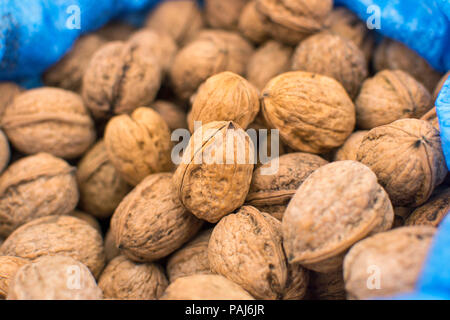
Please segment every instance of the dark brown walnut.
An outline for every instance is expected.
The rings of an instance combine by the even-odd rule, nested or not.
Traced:
[[[10,284],[7,299],[10,300],[101,300],[103,297],[102,292],[98,286],[93,276],[87,267],[78,261],[70,257],[59,255],[45,256],[36,259],[33,263],[26,264],[19,269]]]
[[[9,256],[0,256],[0,300],[5,299],[7,296],[10,283],[21,266],[22,266],[30,262],[28,260],[17,257]]]
[[[114,236],[114,235],[111,230],[112,229],[108,229],[104,238],[104,245],[105,251],[106,263],[109,263],[111,260],[120,255],[120,250],[115,243]]]
[[[8,140],[6,136],[2,130],[0,130],[0,173],[4,171],[8,164],[10,160],[11,154],[10,148]]]
[[[250,186],[254,164],[254,148],[250,137],[236,123],[229,121],[219,121],[206,124],[196,130],[191,138],[180,163],[175,172],[173,181],[176,192],[183,206],[198,218],[215,224],[223,217],[241,206],[244,202]]]
[[[47,255],[61,255],[74,258],[88,267],[96,278],[98,277],[104,265],[104,253],[102,237],[98,231],[86,222],[77,218],[68,216],[52,216],[48,217],[44,217],[33,220],[15,230],[5,241],[0,248],[0,255],[18,256],[25,259],[34,260],[39,257]]]
[[[181,45],[185,44],[198,34],[198,32],[204,27],[204,23],[201,11],[197,4],[197,2],[193,0],[182,0],[180,1],[165,1],[161,2],[156,9],[152,11],[149,17],[147,18],[145,26],[151,29],[169,34],[177,43]]]
[[[43,76],[43,81],[47,86],[58,87],[68,90],[79,92],[81,91],[82,79],[85,72],[94,53],[103,45],[107,42],[105,39],[95,34],[89,34],[80,37],[75,43],[69,52],[59,61],[45,72]]]
[[[376,48],[374,55],[374,67],[377,72],[387,69],[394,70],[402,70],[407,72],[419,81],[432,93],[441,77],[440,73],[432,68],[427,61],[405,45],[397,41],[386,39]]]
[[[293,49],[278,42],[272,40],[267,42],[257,49],[250,59],[248,65],[247,64],[246,76],[249,82],[256,86],[259,90],[263,90],[265,86],[271,79],[280,74],[289,71],[291,62],[291,58],[293,51]]]
[[[191,214],[181,205],[172,182],[172,173],[160,173],[148,176],[127,195],[117,208],[111,220],[111,227],[114,237],[114,242],[128,258],[138,262],[151,262],[167,256],[179,248],[196,234],[203,222]]]
[[[448,78],[450,77],[450,71],[444,75],[436,86],[433,93],[433,97],[432,98],[434,103],[437,99],[439,94]]]
[[[372,234],[390,229],[394,218],[394,213],[388,195],[378,183],[375,175],[369,168],[358,162],[349,160],[334,162],[323,166],[313,172],[303,183],[299,188],[289,204],[282,220],[284,247],[289,263],[299,263],[311,270],[319,272],[331,272],[342,266],[343,254],[356,242]]]
[[[159,100],[154,102],[151,106],[154,110],[158,112],[167,124],[170,130],[173,131],[177,129],[188,129],[187,121],[187,117],[186,113],[182,108],[175,104],[171,102],[162,100]]]
[[[93,227],[100,233],[102,232],[101,227],[99,222],[94,216],[87,213],[83,212],[79,210],[75,210],[68,214],[68,215],[82,220],[86,222]]]
[[[328,273],[310,272],[310,279],[308,289],[309,299],[314,300],[345,300],[346,298],[345,285],[343,277],[343,272],[342,267],[334,271]]]
[[[408,293],[414,290],[429,248],[436,229],[428,226],[411,226],[394,229],[390,231],[377,234],[357,243],[349,252],[346,256],[344,262],[344,278],[346,291],[350,299],[368,299],[376,297],[390,297],[399,294]]]
[[[167,262],[167,271],[168,277],[171,283],[179,278],[189,276],[196,274],[211,274],[208,258],[208,244],[213,229],[209,229],[202,232],[192,240],[186,244],[172,255]]]
[[[292,60],[292,70],[306,71],[321,74],[335,79],[342,84],[352,99],[357,96],[363,82],[367,78],[368,74],[367,63],[363,53],[356,44],[349,40],[336,34],[328,32],[323,32],[310,37],[299,44],[294,53]]]
[[[237,27],[240,15],[245,5],[247,4],[248,0],[230,0],[226,1],[220,0],[205,0],[205,16],[206,20],[210,27],[220,29],[227,29],[232,30],[237,29]]]
[[[76,207],[79,197],[75,175],[75,169],[63,160],[46,153],[40,153],[35,155],[23,158],[13,163],[0,177],[0,236],[7,237],[9,234],[22,225],[34,219],[46,216],[57,215],[64,215],[69,213]]]
[[[0,122],[6,109],[8,105],[12,103],[15,97],[19,95],[23,90],[20,86],[13,82],[0,82]]]
[[[265,16],[263,15],[257,10],[256,6],[257,0],[250,0],[244,7],[239,18],[238,28],[242,35],[254,43],[259,44],[267,40],[269,36],[266,25],[267,23]]]
[[[274,0],[257,0],[256,5],[257,10],[268,20],[267,30],[274,39],[290,45],[296,45],[308,36],[318,32],[324,28],[326,20],[332,9],[333,4],[333,0],[286,0],[282,1]]]
[[[120,175],[113,165],[108,156],[104,141],[100,140],[88,151],[80,161],[78,165],[77,175],[77,179],[80,192],[80,207],[87,212],[100,219],[110,217],[118,205],[131,188],[127,183]]]
[[[254,206],[262,211],[267,212],[267,208],[273,206],[282,206],[286,207],[298,188],[306,179],[310,174],[320,167],[328,163],[327,161],[316,155],[305,153],[288,153],[272,160],[258,168],[254,171],[249,192],[246,199],[247,204]],[[281,221],[283,212],[279,212],[281,213],[273,216]],[[272,209],[268,213],[273,213]]]
[[[110,117],[116,114],[130,113],[138,107],[150,104],[154,99],[160,87],[161,79],[161,67],[156,57],[143,52],[144,47],[133,43],[127,43],[117,41],[106,44],[102,47],[94,54],[84,75],[82,93],[83,99],[95,118],[102,119]]]
[[[106,128],[104,137],[108,158],[125,181],[132,185],[136,185],[148,175],[159,172],[167,172],[172,170],[173,166],[171,159],[171,151],[172,145],[169,128],[161,116],[155,111],[150,108],[146,108],[142,107],[137,109],[130,115],[121,115],[113,117],[108,123]]]
[[[350,135],[343,145],[338,149],[336,151],[334,155],[334,161],[353,160],[357,160],[357,152],[362,141],[364,137],[369,131],[365,130],[356,131]]]
[[[168,281],[161,266],[154,263],[138,263],[131,261],[122,255],[113,259],[104,269],[99,279],[98,285],[103,292],[104,298],[115,299],[148,300],[155,300],[159,298],[168,286]]]
[[[79,94],[56,88],[44,87],[26,91],[15,98],[14,102],[7,107],[2,119],[2,126],[12,145],[20,151],[26,154],[32,154],[40,152],[47,152],[59,157],[68,158],[76,158],[83,154],[95,140],[94,124]]]
[[[222,276],[218,275],[201,275],[198,274],[180,278],[169,285],[162,297],[161,300],[254,300],[253,297],[238,285]]]
[[[420,118],[422,120],[428,121],[434,127],[438,130],[440,130],[439,121],[438,117],[437,116],[436,107],[434,107],[431,109]]]
[[[409,206],[416,207],[421,205],[428,200],[436,186],[443,182],[447,174],[447,170],[441,145],[439,131],[426,121],[414,119],[402,119],[389,124],[372,129],[364,138],[357,154],[357,160],[368,166],[377,176],[380,183],[386,190],[394,206]]]
[[[119,21],[114,21],[107,24],[95,32],[95,34],[109,41],[127,41],[132,34],[136,31],[136,27],[133,26],[125,22]]]
[[[195,96],[188,120],[189,130],[193,133],[195,121],[200,122],[200,126],[215,121],[232,121],[244,129],[254,120],[260,109],[259,96],[258,90],[244,78],[232,72],[222,72],[207,79],[199,88]]]
[[[266,122],[272,128],[278,129],[281,139],[294,150],[320,154],[328,152],[337,147],[341,146],[352,132],[355,126],[355,108],[350,98],[343,87],[334,79],[317,74],[297,71],[281,74],[270,81],[262,92],[262,101],[261,108]]]
[[[450,211],[450,188],[438,188],[427,202],[419,208],[415,209],[405,222],[405,225],[424,225],[429,226],[438,227],[442,221],[447,215]]]
[[[431,108],[432,104],[430,93],[423,85],[408,74],[400,70],[385,70],[378,73],[372,78],[368,79],[364,82],[358,97],[355,102],[357,126],[363,129],[371,129],[383,125],[388,124],[400,119],[407,118],[420,118]]]
[[[195,93],[199,86],[211,76],[224,71],[230,71],[241,75],[245,73],[245,69],[249,58],[253,52],[253,48],[246,40],[236,33],[219,30],[206,30],[198,34],[195,39],[179,51],[175,58],[170,71],[170,78],[175,92],[182,100],[187,100]]]

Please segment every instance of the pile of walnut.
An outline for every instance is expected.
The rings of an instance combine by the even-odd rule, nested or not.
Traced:
[[[439,126],[433,105],[442,75],[402,44],[387,39],[376,47],[372,32],[347,9],[333,9],[332,0],[206,0],[204,10],[191,1],[167,1],[152,12],[141,30],[116,22],[79,39],[69,53],[43,75],[44,87],[27,91],[12,83],[0,83],[0,299],[365,299],[412,291],[438,225],[450,209],[450,186],[440,141]],[[279,158],[257,162],[232,160],[221,164],[196,161],[197,155],[223,147],[228,142],[233,154],[255,155],[278,147]],[[171,132],[180,128],[188,129],[193,135],[178,166],[173,162]],[[252,144],[247,129],[279,129],[280,145]],[[267,175],[266,171],[273,164],[279,169]]]

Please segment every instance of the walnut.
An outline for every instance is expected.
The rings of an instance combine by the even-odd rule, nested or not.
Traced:
[[[327,32],[323,32],[308,38],[300,43],[296,49],[292,59],[292,70],[306,71],[321,74],[335,79],[340,82],[352,98],[356,97],[364,80],[368,77],[367,63],[361,50],[351,41],[338,35]]]
[[[437,116],[436,107],[434,107],[432,108],[419,119],[427,121],[438,130],[440,131],[439,120]]]
[[[196,234],[202,225],[202,221],[196,218],[183,207],[178,199],[172,183],[172,173],[160,173],[148,176],[127,195],[117,208],[111,220],[111,227],[114,237],[114,242],[128,258],[138,262],[150,262],[168,256]]]
[[[231,29],[229,30],[237,29],[238,21],[241,13],[248,0],[229,0],[225,1],[221,0],[205,0],[205,17],[207,22],[212,28],[223,29]]]
[[[37,259],[33,263],[26,264],[19,269],[10,284],[7,300],[98,300],[103,298],[102,293],[96,283],[95,279],[87,267],[78,261],[70,257],[58,255],[52,256],[44,256]]]
[[[324,153],[342,145],[353,130],[355,125],[355,108],[344,88],[334,79],[316,74],[298,71],[285,73],[271,80],[262,92],[262,102],[261,106],[264,117],[270,127],[278,129],[281,138],[288,146],[297,151],[302,151],[312,153]]]
[[[5,237],[22,225],[34,219],[45,216],[56,215],[64,215],[70,213],[76,206],[79,198],[75,175],[75,169],[63,160],[46,153],[41,153],[23,158],[13,163],[0,177],[0,235]]]
[[[218,275],[202,275],[197,274],[186,277],[179,278],[174,282],[169,285],[161,299],[162,300],[254,300],[246,291],[236,284],[222,276]]]
[[[352,160],[356,161],[357,157],[357,152],[364,137],[369,131],[367,130],[362,130],[360,131],[356,131],[350,135],[343,145],[338,149],[336,151],[334,155],[334,161]]]
[[[121,255],[113,259],[105,268],[100,277],[98,284],[102,291],[105,298],[116,299],[149,300],[156,300],[162,295],[168,285],[167,279],[161,266],[154,263],[136,263],[127,259],[125,256]]]
[[[99,222],[95,217],[91,215],[86,213],[79,210],[75,210],[68,214],[68,215],[82,220],[86,222],[93,227],[100,233],[102,232],[101,227]]]
[[[151,108],[158,112],[165,121],[171,131],[178,129],[188,129],[187,121],[187,117],[186,113],[182,108],[175,104],[171,102],[162,100],[159,100],[154,102],[151,106]]]
[[[150,174],[159,172],[172,171],[173,165],[171,158],[171,150],[172,146],[169,129],[167,125],[160,115],[155,111],[149,108],[138,108],[130,115],[121,115],[113,117],[108,123],[106,128],[104,137],[108,158],[125,181],[133,185],[137,185],[141,181]]]
[[[21,266],[22,266],[30,262],[28,260],[17,257],[9,256],[0,256],[0,300],[5,299],[7,296],[10,283]]]
[[[370,167],[377,176],[380,183],[386,190],[394,206],[411,206],[416,207],[426,202],[435,188],[444,181],[447,171],[438,131],[430,124],[424,120],[410,119],[402,119],[389,124],[372,129],[364,138],[357,154],[357,160]]]
[[[357,243],[349,252],[346,256],[344,262],[344,274],[345,286],[349,298],[354,299],[369,299],[374,297],[391,296],[402,293],[407,293],[415,289],[416,283],[433,237],[435,233],[435,228],[426,226],[413,226],[398,228],[390,231],[377,234]],[[369,278],[368,269],[379,275],[379,289],[375,290],[368,286]]]
[[[40,152],[47,152],[59,157],[68,158],[75,158],[83,154],[95,140],[94,124],[79,94],[61,89],[45,87],[26,91],[15,98],[14,102],[7,107],[2,119],[2,126],[12,145],[20,151],[26,154],[32,154]]]
[[[0,130],[0,173],[4,171],[6,168],[10,160],[11,154],[10,148],[8,140],[6,136],[2,130]]]
[[[62,255],[74,258],[88,267],[96,278],[104,267],[104,253],[102,239],[98,231],[91,226],[86,222],[77,218],[68,216],[49,216],[35,219],[25,224],[14,231],[5,241],[0,248],[0,255],[18,256],[25,259],[34,260],[40,256],[49,255]]]
[[[442,221],[450,211],[450,188],[438,188],[429,200],[423,205],[414,210],[408,218],[404,224],[408,226],[417,225],[423,225],[435,227],[438,227]]]
[[[249,189],[252,176],[254,156],[254,147],[250,138],[236,123],[229,121],[219,121],[206,124],[196,130],[190,140],[181,162],[174,175],[174,185],[181,203],[198,218],[214,223],[241,206],[244,202]],[[229,147],[231,142],[233,148]]]
[[[328,273],[310,272],[310,279],[308,288],[309,298],[312,300],[345,300],[346,298],[345,285],[343,277],[343,272],[342,267],[336,270]]]
[[[330,272],[342,266],[343,253],[355,243],[371,234],[390,229],[394,218],[394,212],[388,196],[381,186],[377,183],[377,178],[373,172],[359,162],[349,160],[334,162],[323,166],[313,172],[303,183],[299,188],[289,204],[282,220],[284,246],[289,263],[300,263],[305,267],[318,272]]]
[[[445,83],[450,76],[450,71],[448,71],[441,79],[439,82],[436,86],[434,90],[432,98],[434,103],[437,99],[439,94]]]
[[[244,7],[239,18],[238,28],[242,35],[251,41],[257,44],[264,42],[269,37],[266,25],[267,23],[265,16],[258,11],[256,7],[256,0],[250,0]],[[275,60],[270,62],[276,62]]]
[[[120,250],[115,243],[114,236],[114,235],[111,229],[108,229],[105,236],[104,241],[105,253],[106,263],[109,263],[111,260],[120,255]]]
[[[0,122],[3,117],[3,115],[8,105],[12,103],[15,97],[19,95],[23,90],[20,86],[13,82],[0,82]]]
[[[98,119],[104,119],[116,114],[129,113],[138,107],[150,104],[154,99],[160,87],[161,79],[161,68],[157,59],[154,55],[149,55],[145,52],[145,47],[132,43],[127,43],[117,41],[106,44],[102,47],[94,54],[84,75],[83,80],[82,95],[87,107],[90,109],[94,117]]]
[[[136,27],[133,26],[125,22],[119,21],[112,21],[101,28],[94,33],[108,41],[124,41],[128,40],[131,35],[136,31]]]

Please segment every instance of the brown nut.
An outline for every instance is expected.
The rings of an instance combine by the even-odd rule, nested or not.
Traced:
[[[95,34],[103,38],[108,41],[127,41],[132,34],[136,31],[136,27],[133,26],[125,22],[115,20],[115,21],[110,22],[95,32]]]
[[[214,223],[241,206],[244,202],[250,186],[254,164],[254,148],[250,137],[237,125],[232,121],[209,122],[197,129],[191,138],[181,161],[174,175],[174,185],[181,203],[198,218]]]
[[[150,104],[154,99],[160,87],[161,79],[161,68],[156,57],[143,52],[143,47],[133,43],[126,43],[118,41],[108,43],[99,49],[93,56],[83,78],[83,82],[82,95],[87,107],[89,108],[95,118],[102,119],[110,117],[116,114],[130,113],[138,107]]]
[[[172,170],[173,164],[171,158],[171,150],[172,146],[169,129],[166,123],[158,113],[150,108],[146,108],[142,107],[137,109],[130,115],[121,115],[113,117],[108,123],[106,128],[104,137],[108,158],[125,181],[132,185],[136,185],[148,175],[159,172],[167,172]]]
[[[169,285],[161,299],[162,300],[255,300],[245,290],[233,282],[220,275],[202,275],[197,274],[186,277],[179,278],[174,282]]]
[[[215,121],[233,121],[245,130],[254,119],[260,110],[259,95],[258,90],[244,78],[232,72],[222,72],[207,79],[199,88],[194,100],[188,121],[189,129],[193,133],[195,121],[200,122],[200,126]]]
[[[8,140],[6,136],[2,130],[0,130],[0,173],[2,173],[6,168],[10,160],[11,154],[10,148]]]
[[[9,256],[0,256],[0,300],[4,299],[7,297],[9,286],[12,280],[17,272],[20,268],[20,267],[30,262],[28,260],[17,257]]]
[[[76,207],[79,197],[75,175],[75,169],[63,160],[46,153],[40,153],[35,155],[26,157],[19,160],[12,164],[0,177],[0,235],[5,237],[22,225],[34,219],[46,216],[57,215],[64,215],[69,213]]]
[[[93,216],[89,214],[83,212],[79,210],[75,210],[68,214],[68,215],[82,220],[86,222],[93,227],[100,233],[102,233],[101,227],[99,221]]]
[[[106,263],[109,263],[111,260],[120,255],[120,250],[115,243],[114,236],[114,235],[111,229],[108,229],[104,238],[104,242],[105,252]]]
[[[261,107],[265,120],[271,128],[279,129],[280,137],[288,146],[297,151],[302,151],[312,153],[324,153],[342,145],[353,130],[355,125],[355,108],[344,88],[334,79],[316,74],[298,71],[285,73],[271,80],[262,92],[262,103]]]
[[[204,6],[206,20],[210,27],[220,29],[227,29],[232,30],[237,29],[238,21],[241,13],[248,0],[229,0],[225,1],[221,0],[205,0],[205,8]]]
[[[150,300],[156,300],[162,295],[168,285],[168,281],[161,266],[154,263],[136,263],[127,259],[125,256],[121,255],[113,259],[104,269],[99,279],[98,285],[103,292],[104,298],[115,299]]]
[[[406,220],[405,225],[409,226],[416,225],[423,225],[435,227],[438,227],[442,221],[447,215],[450,211],[450,188],[438,188],[429,200],[425,204],[418,208],[414,210],[411,214]]]
[[[71,257],[79,261],[88,267],[96,278],[104,267],[104,254],[102,238],[98,231],[91,226],[86,222],[77,218],[68,216],[50,216],[36,219],[33,220],[15,230],[5,241],[0,248],[0,255],[7,255],[20,257],[26,259],[33,260],[41,256],[48,255],[61,255]]]
[[[13,82],[0,82],[0,122],[3,117],[3,115],[8,105],[12,103],[15,97],[19,95],[23,90],[20,86]]]
[[[100,140],[85,154],[78,164],[77,177],[80,193],[80,205],[83,210],[100,219],[110,217],[118,205],[131,188],[120,175],[109,159],[104,141]]]
[[[438,117],[437,116],[436,107],[434,107],[431,109],[420,118],[422,120],[428,121],[434,127],[438,130],[440,130],[439,121]]]
[[[312,36],[300,43],[296,49],[292,59],[292,70],[306,71],[321,74],[335,79],[342,84],[352,99],[356,97],[364,80],[368,75],[367,63],[363,54],[359,47],[351,41],[338,35],[327,32],[323,32]]]
[[[32,154],[40,152],[47,152],[62,158],[75,158],[83,154],[95,140],[94,124],[79,94],[61,89],[44,87],[26,91],[15,98],[14,102],[7,107],[2,119],[2,126],[12,145],[20,151],[26,154]]]
[[[240,16],[238,24],[238,28],[242,35],[254,43],[258,44],[264,42],[269,37],[266,25],[267,24],[266,19],[256,8],[256,0],[250,0],[244,7]],[[276,62],[275,60],[271,62]]]
[[[103,298],[102,292],[96,283],[95,279],[87,267],[78,261],[70,257],[57,255],[51,256],[44,256],[37,259],[32,263],[26,264],[19,269],[10,284],[7,300],[99,300]]]
[[[430,245],[435,232],[435,228],[426,226],[412,226],[394,229],[390,231],[377,234],[357,243],[347,254],[344,261],[344,273],[345,287],[349,298],[354,299],[369,299],[374,297],[391,296],[402,293],[407,293],[415,289],[416,282],[420,273]]]
[[[111,227],[114,237],[114,242],[128,258],[138,262],[150,262],[168,256],[196,234],[202,225],[202,221],[198,219],[187,211],[180,203],[172,184],[172,173],[161,173],[148,176],[125,197],[116,210],[111,221]]]
[[[283,230],[284,248],[290,263],[299,263],[313,271],[322,272],[330,272],[342,266],[343,253],[355,243],[371,234],[391,229],[394,217],[393,209],[387,194],[378,183],[375,174],[367,167],[357,161],[339,161],[322,166],[311,174],[302,184],[289,204],[284,215],[282,223]]]
[[[173,131],[177,129],[188,129],[187,121],[187,117],[186,113],[182,108],[175,104],[171,102],[162,100],[159,100],[154,102],[151,106],[151,108],[158,112],[167,124],[170,130]]]
[[[450,76],[450,71],[444,75],[436,86],[433,93],[433,97],[432,98],[434,103],[436,101],[440,92],[443,87],[443,86],[447,80]]]
[[[308,288],[309,298],[313,300],[345,300],[346,298],[345,285],[343,277],[343,272],[342,267],[336,270],[328,273],[310,272],[310,279]]]
[[[405,72],[398,70],[385,70],[378,73],[372,78],[365,81],[355,102],[357,126],[363,129],[371,129],[383,125],[388,124],[400,119],[407,118],[420,118],[429,110],[432,105],[431,97],[427,89],[419,82]]]
[[[352,160],[356,161],[357,157],[357,152],[364,137],[369,131],[365,130],[360,130],[362,131],[357,131],[351,134],[343,145],[338,149],[336,151],[334,155],[334,161]]]
[[[370,167],[377,176],[380,183],[386,190],[394,206],[411,206],[416,207],[426,202],[435,188],[445,180],[447,170],[441,145],[439,133],[433,126],[424,120],[410,119],[402,119],[389,124],[372,129],[364,138],[357,154],[357,160]]]

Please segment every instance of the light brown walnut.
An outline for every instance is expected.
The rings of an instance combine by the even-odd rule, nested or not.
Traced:
[[[267,23],[265,16],[263,15],[257,10],[256,6],[257,0],[250,0],[244,7],[239,18],[238,28],[242,35],[254,43],[259,44],[267,40],[269,36],[266,25]]]
[[[238,21],[241,13],[248,0],[229,0],[225,1],[221,0],[205,0],[204,4],[205,16],[206,20],[210,27],[220,29],[224,29],[233,30],[237,29]]]
[[[357,160],[357,152],[362,141],[364,137],[369,131],[365,130],[356,131],[350,135],[343,145],[338,149],[336,151],[334,155],[334,161],[353,160]]]
[[[12,280],[17,272],[20,268],[20,267],[30,262],[28,260],[17,257],[9,256],[0,256],[0,300],[4,299],[7,297],[9,286]]]
[[[104,242],[105,252],[106,263],[109,263],[111,260],[120,255],[120,250],[115,243],[114,235],[111,229],[108,229],[104,238]]]

